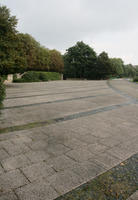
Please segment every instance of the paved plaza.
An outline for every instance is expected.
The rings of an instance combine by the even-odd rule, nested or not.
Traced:
[[[98,81],[74,81],[68,80],[66,81],[57,81],[41,83],[15,83],[7,85],[7,94],[0,117],[0,200],[52,200],[64,194],[85,183],[121,163],[138,152],[138,85],[124,80]],[[135,200],[136,194],[129,198]]]

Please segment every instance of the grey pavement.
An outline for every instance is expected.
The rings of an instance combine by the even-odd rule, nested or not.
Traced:
[[[138,191],[136,191],[133,195],[129,196],[131,197],[126,200],[137,200],[138,198]]]
[[[7,96],[4,102],[5,109],[1,110],[0,121],[0,129],[11,127],[15,127],[15,131],[0,134],[0,200],[52,200],[61,195],[94,178],[98,175],[115,166],[128,158],[138,152],[138,95],[138,86],[125,80],[112,80],[109,85],[106,81],[57,81],[42,83],[31,83],[9,84],[7,87]],[[23,126],[32,123],[36,123],[36,127],[24,130]],[[51,120],[50,125],[37,126],[37,123],[46,121]],[[16,132],[16,126],[20,126],[22,130]],[[71,118],[67,120],[67,116],[74,116]],[[130,199],[135,199],[136,193],[134,197],[130,197]],[[56,118],[61,120],[51,121]]]

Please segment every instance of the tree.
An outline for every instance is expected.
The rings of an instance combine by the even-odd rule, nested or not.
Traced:
[[[49,64],[50,66],[50,53],[49,49],[45,48],[46,47],[39,46],[38,48],[37,46],[36,53],[36,63],[34,69],[34,70],[43,71],[49,71],[50,67]]]
[[[56,50],[50,50],[40,45],[31,35],[27,34],[20,34],[22,33],[18,34],[18,35],[20,42],[21,51],[20,52],[25,59],[26,61],[27,66],[27,70],[44,71],[49,71],[62,72],[63,70],[64,65],[62,57],[60,53]]]
[[[110,60],[112,67],[112,72],[114,76],[122,77],[124,73],[124,64],[122,59],[120,58],[111,58]]]
[[[19,59],[16,48],[17,48],[17,42],[16,44],[17,38],[17,34],[16,36],[17,31],[16,30],[17,20],[15,16],[11,16],[10,14],[10,10],[4,6],[0,6],[0,74],[5,74],[14,73],[14,72],[16,69]]]
[[[90,47],[84,43],[82,42],[76,42],[78,43],[74,46],[68,49],[64,56],[64,73],[66,77],[73,78],[86,78],[90,79],[92,76],[93,68],[95,68],[96,64],[97,57],[95,51]]]
[[[124,76],[127,77],[134,78],[136,75],[136,68],[131,64],[127,64],[129,65],[124,65]]]
[[[135,77],[134,75],[133,80],[134,82],[138,82],[138,65],[136,65],[135,68]]]
[[[106,79],[108,78],[113,74],[112,67],[110,60],[107,53],[106,52],[102,52],[98,57],[97,61],[97,65],[95,73],[96,75],[96,79]]]
[[[0,109],[2,105],[2,101],[4,100],[5,94],[5,86],[4,86],[2,77],[0,75]]]
[[[10,10],[5,6],[0,6],[0,75],[12,74],[17,73],[22,73],[25,71],[31,70],[42,71],[50,71],[62,72],[64,66],[63,59],[59,51],[54,50],[50,50],[40,45],[40,43],[35,40],[32,36],[28,34],[18,33],[16,29],[17,21],[16,17],[10,15]]]
[[[63,72],[64,64],[62,56],[58,51],[54,49],[55,50],[50,50],[49,53],[50,53],[49,68],[50,71],[59,72]]]
[[[49,50],[46,48],[41,46],[40,43],[35,40],[31,35],[27,34],[25,34],[19,33],[18,36],[19,40],[19,44],[20,50],[19,49],[20,54],[25,60],[26,70],[47,71],[49,70]]]
[[[20,49],[19,51],[22,56],[25,59],[27,67],[27,70],[34,70],[35,67],[36,69],[37,55],[38,49],[40,48],[40,44],[30,35],[29,34],[25,34],[19,33],[18,36],[18,40]]]

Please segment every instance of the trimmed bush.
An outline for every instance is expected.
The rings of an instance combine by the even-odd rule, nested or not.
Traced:
[[[39,82],[40,81],[39,74],[39,73],[32,71],[30,71],[28,72],[23,75],[21,79],[22,79],[27,82]]]
[[[133,80],[134,82],[138,82],[138,76],[136,76]]]
[[[5,87],[3,83],[3,79],[4,78],[0,77],[0,108],[2,105],[2,101],[4,100],[5,94]]]
[[[39,74],[39,80],[44,81],[48,81],[48,79],[45,73],[41,72]]]
[[[61,80],[61,74],[56,72],[42,72],[45,73],[46,76],[48,80]]]
[[[16,78],[15,77],[14,82],[22,83],[20,82],[39,82],[43,81],[56,80],[60,80],[61,78],[61,77],[60,73],[54,72],[43,72],[33,71],[29,71],[25,73],[22,77],[23,78],[18,79]]]

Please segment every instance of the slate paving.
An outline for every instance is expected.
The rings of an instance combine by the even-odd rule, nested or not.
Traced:
[[[0,122],[0,200],[52,200],[59,197],[85,183],[91,180],[113,168],[134,155],[138,152],[138,86],[125,80],[114,80],[110,81],[57,81],[42,83],[15,83],[7,86],[7,96],[4,102],[4,109],[1,109]],[[131,199],[136,198],[136,194],[129,198]],[[90,197],[85,197],[85,200],[90,199]]]

